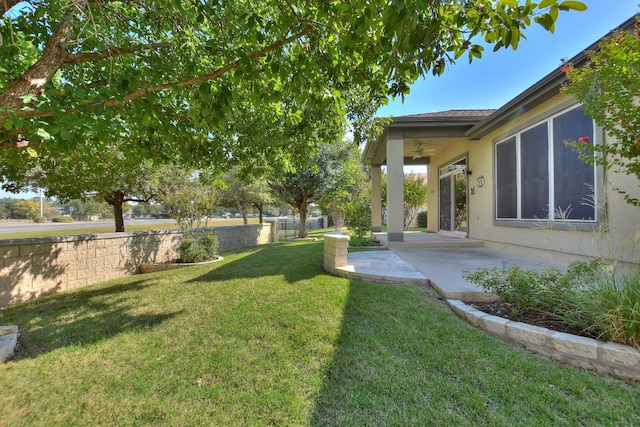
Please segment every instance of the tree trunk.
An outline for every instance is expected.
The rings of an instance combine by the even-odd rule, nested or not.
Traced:
[[[123,209],[124,199],[124,195],[121,191],[116,191],[109,195],[109,200],[106,201],[112,205],[114,210],[115,228],[115,232],[125,232],[124,226]]]
[[[299,207],[300,222],[299,225],[299,238],[303,239],[308,237],[307,222],[307,205],[306,203],[302,203]]]
[[[246,206],[242,205],[240,208],[243,220],[243,224],[246,225],[248,224],[248,210]]]

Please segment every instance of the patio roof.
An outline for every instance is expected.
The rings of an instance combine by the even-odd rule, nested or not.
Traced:
[[[394,117],[391,123],[385,126],[384,131],[377,140],[367,144],[363,152],[362,159],[364,164],[386,165],[386,142],[389,132],[400,133],[405,141],[404,151],[405,164],[429,164],[429,155],[433,155],[443,147],[453,142],[455,138],[478,140],[507,123],[516,115],[531,109],[557,95],[566,79],[561,67],[557,68],[497,110],[452,110]],[[578,67],[587,63],[589,51],[596,50],[600,39],[567,61]],[[638,15],[634,15],[604,37],[610,36],[618,30],[632,31],[636,25]],[[412,152],[418,144],[423,144],[422,149],[424,156],[413,160]]]
[[[495,111],[491,109],[477,109],[473,110],[452,110],[394,117],[391,123],[385,126],[384,132],[372,143],[367,144],[363,152],[362,159],[365,164],[386,164],[386,156],[385,145],[389,132],[400,133],[405,141],[404,154],[406,164],[428,164],[430,155],[432,155],[443,146],[452,142],[452,138],[466,138],[466,132],[483,119]],[[415,159],[413,154],[417,144],[425,144],[422,157]]]

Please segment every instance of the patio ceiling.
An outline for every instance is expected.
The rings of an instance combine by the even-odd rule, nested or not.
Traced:
[[[362,160],[364,164],[379,165],[386,165],[386,143],[391,133],[394,138],[402,137],[404,141],[404,151],[405,165],[422,165],[429,164],[430,157],[436,155],[448,145],[458,140],[467,140],[465,133],[477,123],[491,114],[495,110],[452,110],[444,112],[395,117],[391,123],[385,126],[383,134],[375,141],[368,143],[363,151]]]

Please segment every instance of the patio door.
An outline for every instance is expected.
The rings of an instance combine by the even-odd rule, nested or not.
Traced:
[[[466,235],[467,231],[468,193],[467,159],[464,158],[439,169],[439,227],[440,231],[446,231],[458,233]]]

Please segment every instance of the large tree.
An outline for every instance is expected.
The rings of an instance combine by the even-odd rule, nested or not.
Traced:
[[[595,145],[589,140],[573,141],[573,146],[580,151],[582,160],[614,168],[625,174],[634,176],[640,181],[640,35],[638,30],[640,19],[634,31],[619,31],[602,41],[594,52],[589,52],[589,62],[581,68],[574,68],[572,64],[565,64],[564,68],[568,78],[568,83],[563,90],[574,96],[584,105],[586,113],[590,114],[598,125],[605,129],[608,134],[614,137],[615,141],[609,144],[602,142]],[[640,198],[637,191],[632,195],[621,190],[627,202],[636,206],[640,206]],[[592,155],[595,149],[599,156]]]
[[[352,142],[341,139],[335,142],[318,142],[315,151],[315,155],[309,155],[304,164],[300,164],[293,170],[284,172],[273,169],[269,184],[277,198],[297,210],[299,214],[300,220],[298,238],[306,238],[308,234],[306,222],[308,209],[311,204],[329,200],[335,190],[337,196],[341,196],[343,189],[349,185],[354,178],[354,163],[347,161],[357,147]]]
[[[127,147],[128,141],[117,140],[112,143],[99,146],[93,146],[86,150],[71,150],[53,155],[48,147],[44,147],[40,155],[32,155],[27,151],[15,153],[22,162],[21,167],[13,170],[5,175],[10,181],[2,185],[9,190],[30,187],[44,188],[47,196],[54,196],[62,202],[78,199],[91,200],[101,200],[112,206],[116,232],[124,232],[123,208],[127,202],[147,203],[158,193],[159,178],[162,173],[161,166],[145,158],[143,153]]]
[[[252,207],[256,208],[259,212],[259,222],[263,223],[263,211],[265,207],[273,202],[273,197],[265,177],[249,174],[243,169],[236,166],[221,177],[219,188],[217,195],[217,204],[223,206],[236,208],[240,210],[244,224],[248,224],[248,211]]]
[[[354,86],[367,93],[367,103],[376,106],[390,95],[406,95],[412,82],[428,73],[441,74],[449,62],[466,54],[470,60],[482,56],[482,42],[492,43],[496,48],[517,46],[532,18],[551,31],[559,11],[585,8],[581,2],[557,0],[526,1],[510,0],[469,0],[465,1],[383,0],[321,1],[311,0],[238,0],[216,1],[150,0],[129,1],[99,0],[34,0],[27,2],[8,0],[0,2],[0,69],[0,148],[31,149],[32,156],[44,144],[60,149],[100,146],[134,124],[147,134],[138,142],[147,146],[149,157],[169,146],[188,158],[214,160],[251,158],[251,153],[271,141],[277,148],[304,153],[305,147],[281,147],[275,138],[269,141],[248,138],[238,147],[234,107],[243,103],[242,112],[268,121],[298,121],[300,111],[286,101],[287,96],[338,121],[348,112],[356,125],[371,111],[350,97]],[[271,150],[264,153],[277,158],[280,150]],[[5,163],[16,164],[13,156]]]

